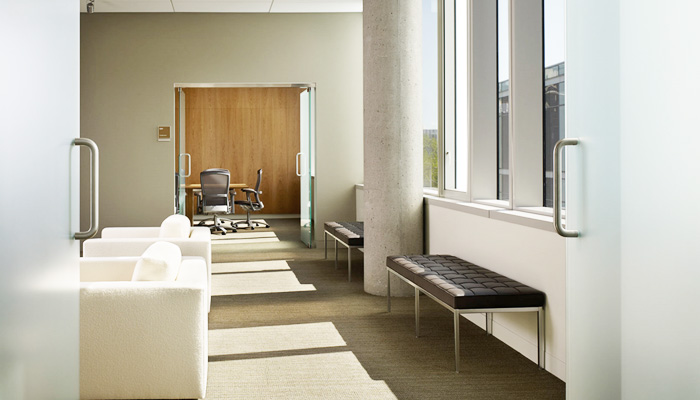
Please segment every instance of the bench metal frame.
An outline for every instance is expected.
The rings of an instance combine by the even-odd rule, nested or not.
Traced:
[[[493,312],[537,312],[538,330],[538,365],[540,369],[545,369],[545,322],[544,307],[524,307],[492,308],[466,309],[455,309],[395,271],[386,266],[388,279],[387,282],[387,312],[391,313],[391,277],[392,273],[399,278],[413,287],[415,294],[415,334],[418,339],[420,332],[420,302],[419,298],[421,292],[429,297],[453,313],[455,357],[455,371],[459,374],[460,364],[460,333],[459,326],[461,314],[486,313],[486,331],[487,335],[492,335],[493,325]]]
[[[351,249],[356,248],[363,248],[363,246],[352,246],[344,242],[327,230],[324,229],[324,259],[328,259],[328,251],[327,247],[328,241],[327,236],[329,235],[335,239],[335,269],[338,269],[338,241],[346,247],[347,247],[348,259],[348,281],[351,281]]]

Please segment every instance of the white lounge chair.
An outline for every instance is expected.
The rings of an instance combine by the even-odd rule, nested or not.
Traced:
[[[132,276],[140,257],[81,258],[80,309],[80,399],[160,399],[205,398],[208,354],[207,273],[205,261],[199,257],[182,257],[176,279],[167,281],[132,281]]]

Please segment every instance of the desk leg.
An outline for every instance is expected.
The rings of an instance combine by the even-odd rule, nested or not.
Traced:
[[[194,203],[193,200],[193,190],[191,189],[186,189],[185,192],[185,215],[189,218],[191,223],[194,225],[193,222],[194,221],[193,216],[194,215],[193,210]]]
[[[190,199],[190,217],[189,215],[190,220],[193,224],[194,225],[195,204],[193,196],[193,194]]]

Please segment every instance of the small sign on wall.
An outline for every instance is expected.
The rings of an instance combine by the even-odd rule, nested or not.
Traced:
[[[158,141],[169,141],[171,140],[170,127],[171,126],[160,126],[158,129]]]

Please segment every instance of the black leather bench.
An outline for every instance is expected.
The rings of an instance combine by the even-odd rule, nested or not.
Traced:
[[[356,222],[328,222],[324,223],[324,236],[325,258],[327,258],[327,244],[329,235],[335,239],[335,267],[338,268],[338,244],[339,242],[348,248],[348,280],[351,281],[351,248],[363,248],[364,236],[364,226],[363,222],[354,221]]]
[[[416,337],[419,337],[419,296],[421,292],[453,312],[455,352],[455,368],[459,373],[459,319],[461,314],[476,313],[486,313],[486,332],[491,335],[493,323],[492,312],[537,312],[538,328],[538,366],[544,370],[545,346],[544,323],[544,309],[546,298],[544,293],[499,274],[454,256],[446,255],[404,255],[387,257],[387,273],[389,279],[387,285],[387,302],[388,312],[391,312],[390,281],[392,273],[415,288],[415,307]]]

